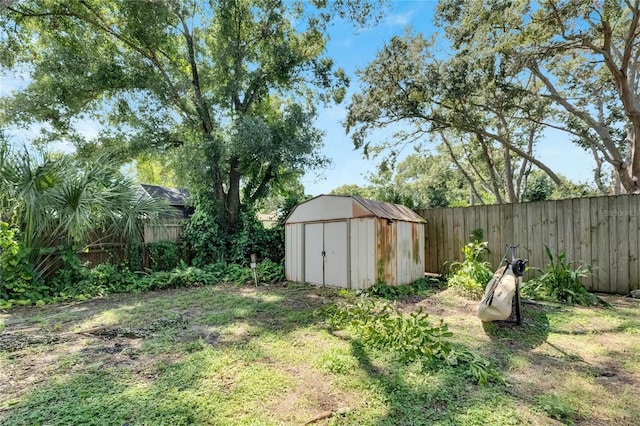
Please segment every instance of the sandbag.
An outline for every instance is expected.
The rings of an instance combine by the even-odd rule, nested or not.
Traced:
[[[476,315],[484,322],[489,322],[499,320],[506,320],[511,316],[512,308],[512,302],[516,289],[516,277],[510,263],[497,270],[493,277],[486,286],[484,297],[480,303],[476,308]]]

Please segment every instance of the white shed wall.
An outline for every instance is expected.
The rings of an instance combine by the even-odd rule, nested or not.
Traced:
[[[376,258],[375,249],[376,245],[375,234],[375,218],[367,218],[363,219],[352,219],[350,227],[351,271],[351,289],[366,289],[375,283],[376,271]]]
[[[285,269],[286,277],[288,281],[304,282],[304,224],[300,223],[296,223],[294,224],[287,224],[285,227]]]

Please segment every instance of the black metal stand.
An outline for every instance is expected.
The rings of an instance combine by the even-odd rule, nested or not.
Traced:
[[[515,306],[516,320],[516,324],[521,325],[522,321],[521,312],[521,308],[520,287],[521,277],[516,277],[515,284]]]

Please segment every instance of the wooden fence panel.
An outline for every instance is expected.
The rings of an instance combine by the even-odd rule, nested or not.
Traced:
[[[463,259],[461,248],[468,240],[473,229],[482,229],[491,252],[487,258],[496,269],[508,243],[521,244],[516,255],[528,259],[532,268],[527,277],[535,276],[535,268],[544,269],[549,262],[543,246],[549,246],[554,256],[562,251],[566,251],[566,261],[574,263],[584,262],[593,266],[593,276],[584,281],[588,289],[595,291],[623,294],[640,287],[640,195],[622,195],[617,197],[608,196],[517,204],[421,210],[419,214],[427,220],[425,242],[426,272],[439,273],[448,270],[442,266]]]
[[[181,235],[184,224],[184,222],[174,219],[165,219],[156,224],[144,223],[144,243],[151,243],[163,241],[177,241]]]
[[[640,222],[639,217],[640,213],[640,209],[638,204],[640,199],[639,195],[636,194],[629,196],[629,260],[628,264],[629,270],[629,276],[630,290],[639,289],[640,273],[640,267],[639,260],[640,252],[639,244]]]
[[[579,253],[575,256],[579,259],[590,264],[592,260],[590,244],[591,232],[593,228],[591,224],[590,205],[590,200],[586,198],[576,200],[580,217],[580,227],[577,235],[579,235]],[[593,285],[593,281],[591,276],[587,276],[583,281],[585,285],[588,289],[591,289]]]
[[[87,251],[78,253],[79,259],[83,262],[88,262],[90,267],[105,263],[113,264],[122,261],[125,257],[125,244],[118,242],[105,242],[101,244],[90,248]],[[163,241],[177,241],[181,233],[185,222],[172,218],[162,220],[158,223],[153,224],[145,223],[143,229],[144,243],[151,243]],[[143,263],[148,264],[148,260],[144,254],[143,257]]]
[[[616,254],[616,280],[611,282],[611,292],[615,293],[628,292],[629,274],[629,260],[630,256],[629,249],[629,197],[616,197],[616,206],[617,214],[615,218],[616,226],[616,234],[617,240],[611,241],[617,241]]]
[[[591,242],[596,247],[597,251],[596,257],[597,261],[597,273],[595,276],[597,280],[595,287],[601,291],[610,292],[609,285],[610,254],[609,249],[609,219],[608,215],[609,209],[609,204],[608,197],[602,197],[597,200],[598,221],[597,228],[598,233],[596,241]]]
[[[549,233],[552,232],[553,238],[556,238],[555,231],[548,226],[545,230],[542,229],[543,221],[543,217],[546,213],[541,208],[541,203],[531,203],[527,204],[528,227],[531,233],[531,236],[529,240],[530,246],[530,252],[529,265],[534,268],[542,268],[546,263],[546,258],[544,248],[545,242],[549,242]],[[545,220],[545,225],[549,222]],[[535,272],[535,269],[534,269],[530,272]]]

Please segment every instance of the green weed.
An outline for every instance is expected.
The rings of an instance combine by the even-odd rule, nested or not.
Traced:
[[[545,394],[536,398],[536,401],[539,407],[543,410],[551,417],[564,423],[570,425],[575,424],[573,420],[577,413],[575,409],[567,402],[554,394]]]
[[[441,283],[439,280],[432,278],[421,278],[412,283],[394,286],[389,285],[383,282],[378,282],[366,290],[361,291],[361,294],[391,300],[395,300],[414,295],[418,295],[425,296],[433,293],[434,289],[438,288]]]
[[[588,291],[582,283],[582,279],[588,277],[591,272],[590,267],[586,264],[582,263],[575,267],[566,261],[566,253],[564,250],[554,257],[549,247],[545,245],[545,251],[549,260],[549,264],[540,277],[528,281],[522,288],[523,295],[530,297],[536,298],[548,299],[565,303],[583,305],[596,305],[603,302],[598,297]]]
[[[485,286],[492,277],[493,273],[489,262],[481,260],[482,255],[488,251],[487,242],[481,242],[482,235],[481,230],[477,230],[472,234],[471,241],[463,247],[464,260],[461,262],[453,262],[451,265],[451,272],[447,280],[450,287],[465,295],[477,299],[481,299]]]
[[[387,304],[379,306],[372,301],[367,301],[348,306],[340,306],[335,304],[325,309],[329,326],[338,329],[349,329],[365,344],[374,348],[388,350],[397,355],[400,361],[405,362],[421,359],[428,363],[443,363],[447,365],[461,365],[470,376],[477,382],[486,385],[489,381],[502,382],[501,376],[489,362],[480,356],[467,350],[454,348],[449,340],[453,335],[448,329],[447,325],[441,320],[435,326],[428,317],[421,309],[408,315],[403,314]]]

